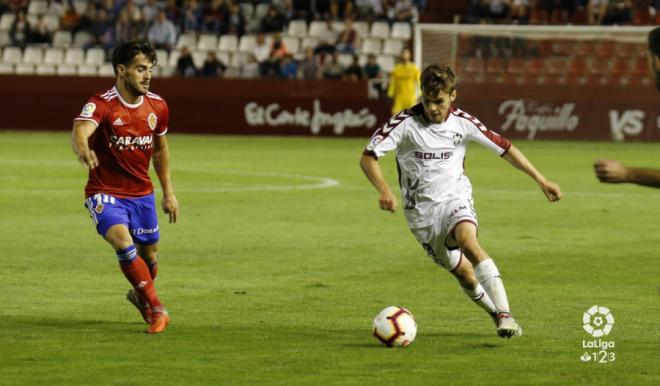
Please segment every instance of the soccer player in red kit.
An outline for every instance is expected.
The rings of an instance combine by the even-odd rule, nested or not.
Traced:
[[[116,252],[121,270],[133,287],[126,297],[138,309],[149,326],[146,332],[154,334],[165,330],[170,320],[168,313],[158,298],[154,284],[157,271],[157,255],[159,232],[153,186],[148,174],[151,158],[163,192],[162,208],[169,216],[170,224],[177,221],[179,206],[173,190],[170,176],[168,144],[165,135],[168,129],[169,110],[167,104],[160,96],[149,92],[152,70],[157,61],[155,50],[148,42],[130,42],[119,45],[114,51],[112,60],[117,82],[113,88],[90,98],[74,121],[72,137],[72,148],[80,162],[89,169],[89,176],[85,191],[85,204],[96,226],[97,231],[112,247]]]

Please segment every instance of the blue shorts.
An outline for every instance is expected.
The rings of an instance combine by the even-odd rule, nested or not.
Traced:
[[[85,206],[88,210],[90,215],[96,226],[97,232],[104,237],[110,227],[119,224],[123,224],[127,226],[135,243],[142,245],[150,245],[159,241],[159,230],[155,200],[155,195],[153,194],[135,198],[120,198],[101,193],[97,193],[87,198],[85,202]]]

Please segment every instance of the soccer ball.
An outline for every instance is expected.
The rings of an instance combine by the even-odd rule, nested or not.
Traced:
[[[406,347],[411,344],[415,338],[417,330],[417,326],[413,315],[405,308],[397,306],[391,306],[382,310],[375,318],[373,324],[373,334],[380,342],[389,347]]]

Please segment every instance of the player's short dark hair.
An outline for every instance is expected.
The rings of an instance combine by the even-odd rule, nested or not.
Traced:
[[[131,41],[119,45],[113,50],[112,63],[115,74],[117,74],[117,66],[120,64],[127,66],[131,63],[136,56],[141,53],[155,65],[157,64],[157,57],[155,49],[149,42],[143,41]]]
[[[660,57],[660,27],[656,27],[650,31],[648,36],[649,50],[653,55]]]
[[[456,75],[452,68],[445,65],[436,64],[428,65],[422,72],[420,81],[422,90],[425,93],[436,95],[439,91],[443,91],[447,93],[454,91],[456,82]]]

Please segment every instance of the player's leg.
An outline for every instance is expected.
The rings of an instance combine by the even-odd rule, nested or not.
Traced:
[[[453,228],[452,237],[456,242],[466,257],[473,265],[476,278],[482,286],[493,302],[496,308],[499,320],[498,331],[499,335],[505,337],[509,337],[515,335],[521,335],[522,331],[511,314],[505,288],[501,279],[499,271],[492,258],[490,258],[480,245],[477,238],[477,228],[476,224],[470,221],[460,221]]]
[[[137,250],[140,257],[144,260],[148,267],[152,278],[152,280],[156,280],[158,269],[158,260],[157,256],[158,246],[158,242],[148,245],[136,244]]]
[[[471,263],[465,258],[463,256],[459,249],[452,251],[448,251],[448,253],[458,254],[459,256],[457,265],[450,272],[458,281],[462,289],[467,296],[480,307],[486,311],[496,323],[496,308],[488,295],[477,279]]]

